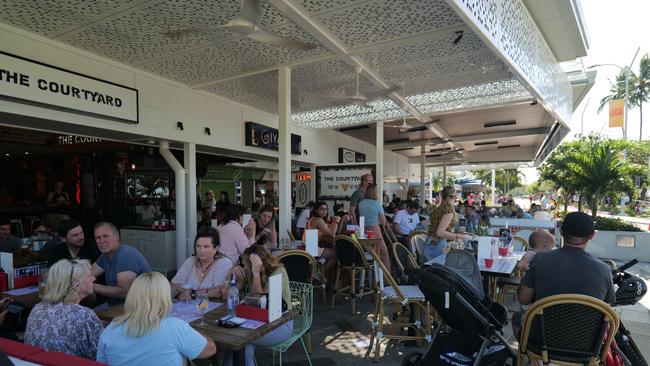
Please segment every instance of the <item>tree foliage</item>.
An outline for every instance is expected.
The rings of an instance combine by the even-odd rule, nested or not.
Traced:
[[[519,187],[523,187],[522,179],[523,173],[516,169],[497,169],[495,172],[495,183],[498,190],[499,188],[502,192],[507,193],[512,190]],[[483,181],[485,185],[490,186],[491,184],[491,170],[476,170],[472,172],[475,178]]]
[[[589,135],[573,141],[560,145],[539,168],[541,178],[550,182],[563,192],[565,200],[577,192],[589,205],[593,217],[597,216],[598,207],[606,196],[616,196],[627,191],[633,198],[635,190],[633,176],[647,176],[647,167],[637,163],[632,159],[623,160],[623,151],[627,148],[630,152],[634,144],[621,140],[605,139],[597,135]]]

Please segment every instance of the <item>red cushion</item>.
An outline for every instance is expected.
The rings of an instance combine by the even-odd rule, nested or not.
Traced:
[[[25,344],[20,342],[15,341],[2,338],[0,338],[0,348],[5,354],[21,359],[25,359],[27,356],[45,352],[42,348]]]
[[[36,363],[46,366],[62,366],[66,365],[85,366],[93,366],[106,365],[93,360],[89,360],[84,358],[72,355],[56,352],[42,352],[37,354],[31,355],[25,358],[25,360]]]

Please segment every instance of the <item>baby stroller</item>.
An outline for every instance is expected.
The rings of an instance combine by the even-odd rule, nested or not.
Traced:
[[[447,266],[435,264],[425,269],[408,269],[407,273],[419,287],[427,299],[437,311],[441,320],[438,324],[432,340],[424,354],[418,352],[406,356],[402,363],[403,366],[444,365],[501,366],[511,359],[511,364],[515,365],[516,353],[502,336],[502,329],[507,319],[507,310],[502,305],[493,302],[472,284],[464,279],[456,270]],[[440,333],[445,325],[452,330],[447,334]]]

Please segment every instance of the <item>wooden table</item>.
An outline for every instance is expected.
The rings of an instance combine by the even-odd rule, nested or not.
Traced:
[[[0,298],[4,298],[6,297],[10,298],[13,302],[26,308],[30,309],[39,302],[41,301],[38,295],[38,291],[36,291],[31,293],[23,295],[12,295],[4,293],[0,293]],[[37,289],[37,286],[33,287]]]
[[[246,345],[276,329],[293,318],[296,313],[295,309],[288,311],[275,321],[264,325],[256,329],[249,329],[241,327],[233,328],[225,328],[217,326],[217,320],[222,317],[228,314],[228,310],[225,304],[205,314],[204,319],[205,325],[200,324],[201,320],[196,320],[190,323],[194,329],[211,338],[216,344],[219,349],[224,349],[234,351],[242,350]],[[116,317],[124,314],[123,303],[99,312],[97,314],[99,318],[105,321],[110,321]]]

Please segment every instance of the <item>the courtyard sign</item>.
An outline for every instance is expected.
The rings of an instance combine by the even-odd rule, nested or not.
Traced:
[[[56,109],[71,110],[85,114],[100,116],[123,122],[138,123],[138,90],[123,86],[42,63],[6,53],[0,51],[0,97],[44,105]]]

